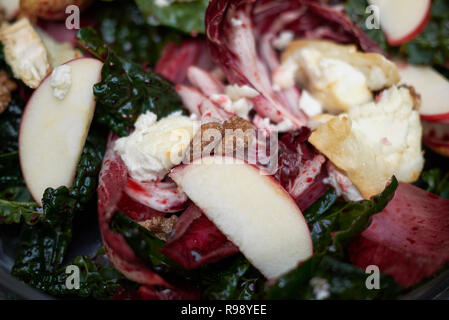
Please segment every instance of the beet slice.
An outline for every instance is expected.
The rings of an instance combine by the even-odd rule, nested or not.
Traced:
[[[134,281],[148,286],[157,285],[171,287],[164,279],[154,272],[147,268],[143,262],[139,259],[128,245],[122,235],[111,231],[109,227],[109,223],[118,207],[117,206],[122,196],[123,190],[127,180],[128,172],[126,166],[118,155],[114,152],[113,147],[115,138],[111,134],[108,144],[99,178],[99,183],[97,191],[98,197],[98,213],[100,229],[104,248],[109,259],[116,269],[128,278]]]
[[[405,287],[414,285],[438,271],[445,263],[449,262],[449,200],[441,198],[424,190],[410,184],[400,183],[393,199],[382,212],[374,216],[372,224],[349,247],[350,261],[358,266],[365,268],[369,265],[377,265],[381,272],[391,275],[400,284]]]
[[[191,204],[187,210],[181,215],[174,227],[172,236],[161,251],[186,269],[192,269],[207,263],[215,262],[238,252],[239,250],[233,243],[229,241],[223,233],[206,217],[198,206]]]

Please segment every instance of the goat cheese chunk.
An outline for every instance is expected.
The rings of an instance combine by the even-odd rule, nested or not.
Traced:
[[[235,114],[240,117],[244,119],[248,119],[248,114],[253,107],[253,104],[251,100],[259,95],[259,92],[247,85],[240,86],[238,85],[227,85],[225,89],[225,94],[213,94],[210,98],[213,102],[218,104],[224,108],[228,112]]]
[[[395,64],[389,61],[379,54],[358,52],[356,47],[351,45],[341,45],[328,41],[298,40],[290,43],[282,56],[282,63],[273,76],[273,84],[283,89],[287,89],[297,83],[304,89],[308,90],[314,98],[318,99],[326,110],[336,113],[345,112],[355,106],[373,101],[373,92],[390,87],[398,82],[400,78]]]
[[[64,99],[71,86],[72,82],[71,67],[70,65],[61,65],[53,70],[51,75],[50,84],[53,90],[53,94],[57,99],[62,100]]]
[[[46,49],[41,39],[27,18],[23,18],[12,24],[3,24],[0,30],[0,40],[4,46],[5,60],[11,68],[15,77],[21,79],[27,85],[32,88],[36,88],[44,77],[47,75],[51,68],[48,61]]]
[[[114,149],[121,157],[128,169],[132,178],[142,182],[159,180],[163,178],[171,168],[181,163],[185,153],[197,129],[197,124],[188,117],[180,115],[176,113],[157,121],[157,117],[153,112],[148,112],[139,116],[135,124],[135,130],[129,136],[118,139],[115,144]]]
[[[323,110],[322,104],[310,94],[307,90],[302,90],[301,95],[299,103],[300,108],[305,112],[307,116],[312,117],[322,114]]]
[[[418,178],[423,166],[424,161],[421,146],[422,129],[418,111],[414,109],[415,103],[413,96],[408,88],[394,86],[387,90],[383,91],[378,102],[372,102],[351,108],[349,112],[332,118],[319,126],[311,135],[309,141],[320,151],[328,157],[335,166],[342,170],[357,188],[366,200],[383,191],[388,182],[394,174],[399,181],[406,182],[413,182]]]
[[[332,58],[328,58],[318,50],[312,49],[303,49],[298,52],[297,56],[299,67],[298,71],[303,82],[309,88],[314,96],[319,100],[329,109],[335,109],[335,111],[344,111],[348,110],[353,106],[372,101],[373,97],[371,92],[368,87],[367,80],[364,74],[348,63],[338,59]]]

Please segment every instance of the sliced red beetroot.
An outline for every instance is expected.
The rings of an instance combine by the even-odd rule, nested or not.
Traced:
[[[118,210],[131,218],[136,221],[144,221],[152,218],[156,216],[164,216],[165,213],[155,210],[147,206],[141,204],[130,198],[127,194],[123,192],[119,202],[118,201],[117,208]]]
[[[187,210],[181,215],[174,227],[172,237],[163,248],[162,252],[185,268],[190,269],[195,268],[204,264],[218,261],[239,251],[237,247],[231,242],[226,237],[204,214],[196,205],[191,204]]]
[[[371,226],[363,232],[361,236],[352,243],[349,248],[350,258],[353,263],[363,268],[369,265],[377,265],[381,271],[394,277],[397,282],[403,286],[408,287],[418,283],[425,278],[430,276],[439,270],[445,263],[449,262],[449,201],[427,192],[410,184],[400,183],[393,199],[381,213],[375,215]]]
[[[168,283],[157,274],[147,268],[143,262],[139,259],[128,245],[122,235],[111,231],[109,227],[109,223],[117,209],[117,206],[121,198],[127,179],[128,172],[126,167],[120,157],[114,152],[113,147],[114,138],[110,137],[108,144],[107,151],[104,158],[102,167],[99,178],[99,183],[97,191],[98,197],[98,209],[99,223],[102,236],[103,245],[110,261],[115,267],[118,270],[129,279],[147,286],[158,285],[171,287]]]

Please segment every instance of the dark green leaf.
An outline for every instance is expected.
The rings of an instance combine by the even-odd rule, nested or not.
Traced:
[[[449,171],[443,175],[441,170],[437,168],[425,171],[421,174],[420,181],[417,182],[418,186],[432,193],[440,196],[444,198],[449,199]]]
[[[210,0],[197,0],[186,2],[168,1],[172,3],[166,6],[159,6],[156,4],[156,0],[136,0],[137,4],[143,13],[147,18],[147,22],[152,25],[156,26],[160,25],[174,28],[190,34],[204,33],[204,26],[205,12]]]
[[[0,154],[14,152],[18,150],[18,139],[21,116],[25,105],[25,102],[21,99],[17,93],[13,93],[11,101],[6,111],[0,114]]]
[[[95,132],[91,132],[82,153],[74,183],[71,188],[61,187],[56,189],[48,188],[45,192],[42,200],[44,216],[43,220],[32,226],[28,225],[23,226],[19,241],[19,245],[14,267],[12,271],[13,275],[29,283],[33,281],[41,281],[39,277],[51,277],[61,266],[71,240],[73,223],[76,214],[84,211],[89,203],[96,205],[95,197],[98,175],[102,160],[102,155],[104,151],[104,144],[98,143],[99,138],[95,137]]]
[[[23,221],[28,224],[34,224],[40,220],[43,216],[42,209],[34,202],[23,202],[9,201],[0,199],[0,224],[4,223],[8,224],[13,223],[19,223]]]
[[[316,204],[306,211],[305,215],[310,227],[315,253],[322,253],[328,251],[337,256],[343,257],[344,253],[344,249],[351,239],[352,239],[368,227],[371,220],[372,215],[383,210],[388,203],[393,197],[398,184],[397,180],[393,177],[392,181],[388,187],[380,194],[369,200],[354,202],[335,202],[335,195],[332,193],[325,194]],[[327,211],[322,209],[327,207]],[[328,205],[333,202],[332,206]]]
[[[338,199],[339,197],[336,191],[331,188],[321,197],[314,203],[304,212],[304,216],[306,220],[309,225],[319,220],[323,214],[326,214],[327,212]]]
[[[247,259],[239,255],[235,259],[231,265],[222,271],[217,270],[215,274],[216,278],[213,283],[206,287],[203,293],[203,298],[213,300],[251,300],[256,298],[260,295],[261,287],[264,283],[263,276],[253,268]]]
[[[78,267],[80,271],[80,289],[67,289],[66,284],[67,277],[71,274],[66,274],[66,267],[62,267],[54,272],[46,274],[41,274],[33,278],[30,282],[32,286],[55,296],[65,296],[101,299],[107,299],[111,298],[117,289],[122,285],[121,282],[126,282],[123,276],[113,267],[109,265],[104,265],[97,262],[98,254],[95,259],[91,259],[85,256],[79,256],[70,264]]]
[[[8,187],[23,186],[24,182],[22,177],[19,163],[18,152],[9,152],[11,153],[0,154],[0,190]]]
[[[159,119],[177,111],[185,112],[181,101],[170,82],[154,72],[147,72],[143,70],[142,66],[120,57],[113,51],[109,48],[107,57],[102,70],[102,81],[94,86],[94,92],[97,101],[96,114],[96,118],[99,122],[104,124],[120,136],[126,136],[139,116],[145,112],[150,111],[156,114]],[[103,56],[105,45],[101,45],[102,41],[96,32],[90,28],[79,30],[78,35],[80,42],[86,44],[93,43],[94,45],[90,47],[92,52],[98,56]]]
[[[107,45],[115,51],[120,56],[138,63],[145,63],[152,66],[157,62],[164,46],[169,41],[176,42],[180,40],[179,34],[173,30],[153,27],[146,23],[145,18],[133,2],[119,2],[99,7],[99,15],[96,21],[96,28]]]
[[[151,232],[120,212],[117,212],[112,219],[110,223],[110,227],[112,231],[119,233],[123,236],[125,240],[139,258],[146,262],[149,267],[157,272],[166,272],[178,268],[178,266],[159,250],[164,246],[165,242],[159,239],[151,233]]]
[[[267,298],[270,299],[390,299],[395,297],[399,293],[400,289],[395,283],[393,279],[388,276],[381,274],[379,279],[380,289],[367,289],[366,282],[369,275],[359,268],[348,263],[342,262],[328,255],[313,255],[315,256],[308,260],[296,269],[283,276],[273,285],[268,289]]]

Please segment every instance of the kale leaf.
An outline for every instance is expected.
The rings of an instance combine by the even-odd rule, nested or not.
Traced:
[[[342,262],[331,256],[318,254],[308,260],[296,269],[283,276],[273,285],[268,289],[266,299],[315,299],[319,300],[326,299],[357,299],[361,300],[372,299],[392,299],[399,293],[400,287],[396,284],[392,278],[384,274],[380,274],[379,279],[380,288],[369,290],[366,285],[368,275],[361,269],[348,263]]]
[[[209,280],[210,284],[206,286],[201,296],[205,299],[214,300],[253,300],[261,297],[264,281],[263,277],[250,263],[246,258],[239,254],[237,257],[230,259],[231,263],[229,267],[223,268],[220,270],[214,267],[215,271],[214,273],[210,273],[214,277]]]
[[[308,222],[311,232],[315,253],[330,253],[338,257],[343,257],[345,248],[349,241],[359,234],[369,226],[372,215],[383,210],[393,197],[398,184],[397,180],[394,176],[391,182],[382,193],[374,197],[370,200],[366,200],[354,202],[338,202],[332,193],[325,194],[321,199],[305,212],[305,216]],[[333,201],[334,205],[330,205]]]
[[[113,131],[120,136],[126,136],[139,116],[145,112],[150,111],[156,114],[159,119],[177,111],[185,112],[181,101],[170,82],[154,72],[144,70],[143,67],[119,56],[103,42],[94,29],[90,28],[82,29],[78,33],[78,37],[82,45],[88,48],[96,57],[103,58],[107,55],[102,71],[102,80],[94,86],[94,92],[97,102],[96,113],[95,118],[101,123],[106,125]]]
[[[18,141],[20,122],[22,113],[25,106],[25,103],[18,93],[14,92],[7,110],[3,112],[0,116],[0,154],[14,152],[18,150]]]
[[[38,282],[45,277],[49,277],[60,268],[65,256],[72,237],[73,222],[77,214],[86,211],[90,205],[95,207],[96,203],[95,193],[99,171],[101,166],[105,145],[104,141],[91,132],[87,140],[77,168],[77,173],[72,187],[47,188],[42,199],[44,218],[34,225],[23,225],[20,237],[18,250],[12,274],[30,284]],[[102,145],[97,141],[103,141]]]
[[[155,0],[135,0],[140,9],[147,18],[148,23],[155,26],[159,26],[160,25],[174,28],[186,33],[193,34],[204,33],[205,29],[204,22],[206,9],[209,3],[209,0],[197,0],[186,2],[169,1],[170,4],[163,6],[157,5]]]
[[[19,164],[18,151],[0,154],[0,190],[9,187],[21,186],[25,184],[22,177],[20,168]]]
[[[26,224],[35,224],[43,217],[43,213],[41,208],[34,202],[26,202],[10,201],[0,198],[0,224],[4,224],[19,223],[23,220]]]
[[[444,198],[449,199],[449,171],[443,174],[440,168],[435,168],[422,172],[420,179],[417,184],[420,187],[432,193]]]
[[[29,283],[34,287],[53,295],[58,296],[66,296],[101,299],[107,299],[111,298],[117,289],[127,282],[123,275],[118,272],[113,266],[97,262],[99,256],[104,254],[101,249],[97,256],[92,259],[86,256],[77,256],[70,265],[79,267],[80,273],[80,288],[68,289],[66,286],[66,280],[70,274],[66,274],[66,267],[60,268],[54,272],[46,274],[42,276],[32,278]]]
[[[179,266],[159,250],[164,246],[165,242],[153,235],[154,234],[130,218],[119,212],[117,212],[112,219],[110,223],[110,227],[112,231],[119,233],[123,236],[128,245],[133,249],[134,253],[156,272],[165,273],[179,269]]]
[[[141,12],[132,1],[126,2],[118,2],[105,4],[99,8],[99,15],[96,21],[95,29],[99,31],[100,35],[107,45],[119,55],[126,59],[131,60],[137,63],[144,63],[151,66],[155,65],[160,56],[163,48],[167,42],[178,42],[180,39],[179,33],[173,30],[150,26]]]

